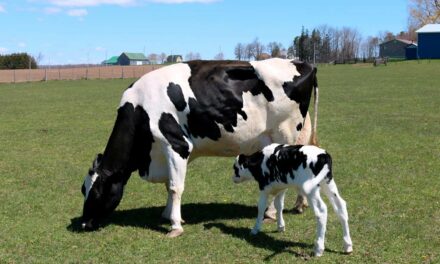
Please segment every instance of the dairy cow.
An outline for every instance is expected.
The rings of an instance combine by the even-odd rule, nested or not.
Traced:
[[[263,61],[248,62],[234,61],[193,61],[166,66],[145,75],[135,82],[123,93],[114,127],[103,154],[98,154],[84,181],[82,191],[85,197],[82,220],[82,227],[87,230],[96,229],[101,219],[113,211],[122,199],[124,187],[133,171],[137,170],[142,178],[150,182],[165,183],[168,191],[168,201],[162,216],[171,221],[171,231],[168,235],[173,237],[182,234],[181,201],[188,162],[199,156],[234,156],[240,153],[251,153],[274,142],[292,144],[302,137],[304,141],[309,138],[311,124],[308,115],[308,109],[313,89],[317,93],[316,68],[307,63],[281,59],[271,59]],[[315,110],[315,130],[317,112]]]

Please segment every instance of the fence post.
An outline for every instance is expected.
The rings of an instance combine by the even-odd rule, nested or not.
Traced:
[[[14,68],[13,73],[14,83],[16,83],[16,71]]]
[[[45,82],[47,82],[47,68],[45,68]]]
[[[124,79],[124,66],[121,66],[122,70],[122,74],[121,78]]]

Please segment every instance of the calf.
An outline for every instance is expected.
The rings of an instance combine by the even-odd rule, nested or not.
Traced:
[[[315,146],[289,145],[272,144],[265,147],[260,151],[248,156],[242,154],[237,157],[233,167],[235,172],[233,180],[236,184],[244,181],[253,179],[258,182],[260,190],[260,195],[258,205],[258,216],[254,227],[250,233],[256,235],[260,230],[263,220],[269,195],[275,195],[275,207],[277,211],[277,219],[278,231],[285,231],[285,225],[282,213],[285,193],[288,187],[296,187],[301,194],[305,195],[317,218],[317,236],[314,252],[316,256],[322,256],[324,249],[324,241],[326,229],[327,217],[327,208],[320,196],[320,192],[321,186],[331,203],[342,225],[344,245],[344,253],[352,253],[352,241],[349,233],[348,218],[346,203],[340,196],[335,182],[332,175],[332,160],[330,155],[324,150]]]

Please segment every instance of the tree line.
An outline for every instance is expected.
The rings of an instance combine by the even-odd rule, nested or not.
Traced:
[[[322,25],[311,30],[302,28],[300,35],[294,37],[287,50],[283,48],[282,44],[277,42],[271,42],[264,46],[257,38],[248,44],[238,43],[234,50],[235,58],[239,60],[254,60],[264,59],[268,56],[273,57],[281,57],[294,58],[306,61],[318,63],[337,62],[343,63],[348,61],[367,60],[379,56],[379,44],[396,38],[408,40],[416,42],[417,38],[416,30],[425,25],[431,23],[440,23],[440,0],[410,0],[408,7],[408,22],[406,30],[396,33],[388,31],[381,31],[375,36],[369,36],[365,38],[362,35],[357,29],[348,27],[337,28],[327,25]]]
[[[38,67],[35,58],[26,53],[12,53],[14,54],[5,55],[1,55],[0,53],[0,69],[35,69]]]

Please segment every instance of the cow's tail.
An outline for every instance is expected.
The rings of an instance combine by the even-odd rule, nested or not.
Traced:
[[[318,109],[319,95],[319,91],[317,79],[316,75],[317,71],[317,69],[318,68],[314,67],[314,74],[313,78],[314,78],[313,82],[314,100],[314,118],[312,128],[312,132],[311,136],[310,141],[309,143],[312,145],[319,146],[317,133],[318,115]]]

